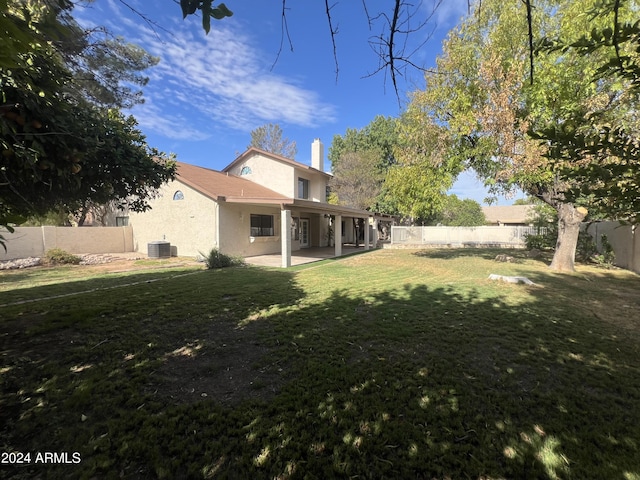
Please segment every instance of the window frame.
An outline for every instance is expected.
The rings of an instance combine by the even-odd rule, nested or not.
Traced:
[[[116,216],[115,218],[117,228],[118,227],[124,227],[129,226],[129,216]]]
[[[275,236],[274,219],[274,215],[262,214],[250,214],[250,236],[255,237],[271,237]]]
[[[306,200],[309,199],[310,193],[310,182],[309,180],[302,177],[298,177],[298,198]]]

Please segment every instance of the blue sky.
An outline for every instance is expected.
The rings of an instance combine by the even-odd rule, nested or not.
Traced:
[[[167,153],[175,153],[180,161],[215,169],[223,168],[247,148],[252,130],[267,123],[280,124],[286,137],[296,142],[298,149],[296,160],[309,164],[312,140],[319,138],[324,142],[326,155],[335,134],[343,135],[348,128],[363,128],[377,115],[398,116],[407,92],[423,86],[422,75],[417,71],[408,71],[400,84],[400,103],[388,76],[383,72],[370,76],[378,68],[379,60],[368,40],[382,29],[381,23],[370,29],[360,1],[346,0],[334,4],[332,15],[336,37],[338,76],[323,2],[316,0],[288,2],[287,21],[293,51],[282,31],[282,3],[277,0],[253,2],[227,0],[226,4],[234,13],[233,17],[213,22],[210,33],[205,35],[199,19],[192,16],[183,21],[179,4],[171,0],[146,1],[127,0],[128,4],[146,16],[155,26],[150,25],[117,0],[97,0],[86,8],[77,7],[73,14],[83,25],[103,25],[161,59],[159,64],[145,73],[151,78],[144,90],[145,104],[136,106],[131,110],[151,145]],[[427,40],[412,60],[425,66],[432,66],[441,50],[441,43],[446,34],[467,11],[467,0],[444,0],[433,16],[431,23],[412,39],[417,43]],[[473,173],[463,174],[451,192],[462,198],[472,198],[480,202],[487,195]],[[433,8],[432,0],[425,0],[421,8],[426,16]],[[325,158],[325,169],[331,169]]]

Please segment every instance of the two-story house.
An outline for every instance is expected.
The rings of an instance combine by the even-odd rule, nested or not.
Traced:
[[[157,198],[151,201],[151,210],[143,213],[130,213],[129,224],[133,227],[135,250],[144,252],[150,242],[165,240],[177,250],[177,255],[194,256],[218,248],[222,253],[246,257],[280,253],[283,267],[291,266],[291,252],[305,248],[335,246],[335,256],[342,255],[342,244],[354,241],[353,219],[364,219],[364,225],[368,225],[371,212],[327,203],[328,183],[331,175],[324,172],[324,153],[322,143],[317,138],[312,145],[311,166],[251,147],[220,172],[179,162],[176,179],[162,187]],[[364,228],[364,248],[368,249],[372,240],[369,228]]]

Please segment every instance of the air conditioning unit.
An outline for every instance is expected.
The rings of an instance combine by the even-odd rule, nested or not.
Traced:
[[[148,258],[158,258],[171,257],[171,247],[170,242],[164,241],[156,241],[148,243]]]

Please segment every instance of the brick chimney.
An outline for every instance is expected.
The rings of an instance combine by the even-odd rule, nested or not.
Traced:
[[[316,169],[324,172],[324,148],[323,143],[319,140],[321,139],[315,138],[312,144],[311,161],[311,166]]]

